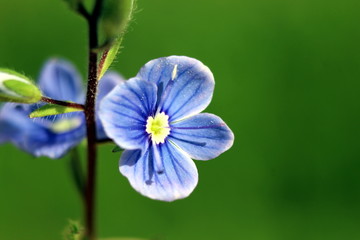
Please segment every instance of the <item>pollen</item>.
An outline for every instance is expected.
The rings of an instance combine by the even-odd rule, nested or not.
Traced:
[[[156,144],[163,143],[168,135],[170,134],[170,129],[168,119],[169,121],[169,116],[167,116],[163,111],[162,113],[158,113],[154,116],[156,117],[149,116],[147,120],[146,128],[146,132],[150,135],[152,139]]]

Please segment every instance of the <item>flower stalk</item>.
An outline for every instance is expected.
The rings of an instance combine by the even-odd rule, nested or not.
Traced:
[[[82,104],[75,103],[52,99],[52,98],[42,96],[41,99],[42,102],[46,102],[46,103],[58,105],[68,107],[84,110],[85,108],[86,107]]]

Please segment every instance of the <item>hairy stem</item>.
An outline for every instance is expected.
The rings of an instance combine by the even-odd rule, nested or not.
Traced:
[[[77,7],[77,12],[81,15],[87,20],[88,20],[92,17],[91,16],[86,9],[82,1],[81,3],[79,0]]]
[[[81,104],[70,102],[62,101],[53,99],[46,97],[43,96],[41,99],[42,102],[44,102],[57,105],[69,107],[75,108],[83,110],[85,109],[85,106]]]
[[[96,134],[95,111],[97,88],[97,77],[98,65],[97,67],[98,53],[92,50],[98,47],[98,20],[100,15],[102,0],[97,0],[95,4],[93,12],[87,20],[89,29],[89,45],[88,80],[87,93],[86,97],[85,110],[87,137],[88,148],[87,149],[87,179],[85,197],[85,217],[86,235],[88,240],[96,240],[95,217],[95,203],[96,181],[96,163],[97,157]]]
[[[97,87],[97,54],[90,51],[89,56],[89,64],[88,83],[85,112],[86,119],[87,139],[88,146],[87,149],[87,157],[88,161],[87,166],[87,178],[85,216],[87,235],[89,240],[95,240],[95,200],[96,166],[96,160],[97,156],[96,141],[95,106],[95,102]]]
[[[88,240],[95,240],[95,201],[96,167],[97,149],[96,149],[95,108],[95,102],[97,83],[97,71],[96,67],[97,63],[97,57],[96,53],[90,52],[89,61],[89,76],[85,113],[86,118],[87,138],[88,147],[87,148],[87,157],[88,161],[87,166],[87,177],[85,209],[85,218]]]

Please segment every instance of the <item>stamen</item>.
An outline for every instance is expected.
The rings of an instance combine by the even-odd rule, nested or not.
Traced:
[[[175,64],[174,68],[173,68],[171,80],[174,80],[176,78],[177,74],[178,70],[177,72],[177,66],[179,65]]]
[[[156,117],[149,116],[147,120],[146,128],[146,132],[151,136],[152,140],[155,144],[164,143],[164,142],[166,138],[170,133],[170,129],[168,119],[170,118],[163,111],[162,113],[158,113],[154,116]]]
[[[154,166],[155,171],[159,174],[163,174],[164,173],[164,169],[163,162],[162,162],[158,147],[156,144],[154,144],[153,149]]]

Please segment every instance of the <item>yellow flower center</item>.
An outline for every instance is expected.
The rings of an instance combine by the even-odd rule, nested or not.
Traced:
[[[154,118],[151,116],[148,117],[146,127],[146,132],[150,135],[152,139],[156,144],[163,143],[170,132],[169,123],[168,121],[169,117],[164,112],[156,114]]]

